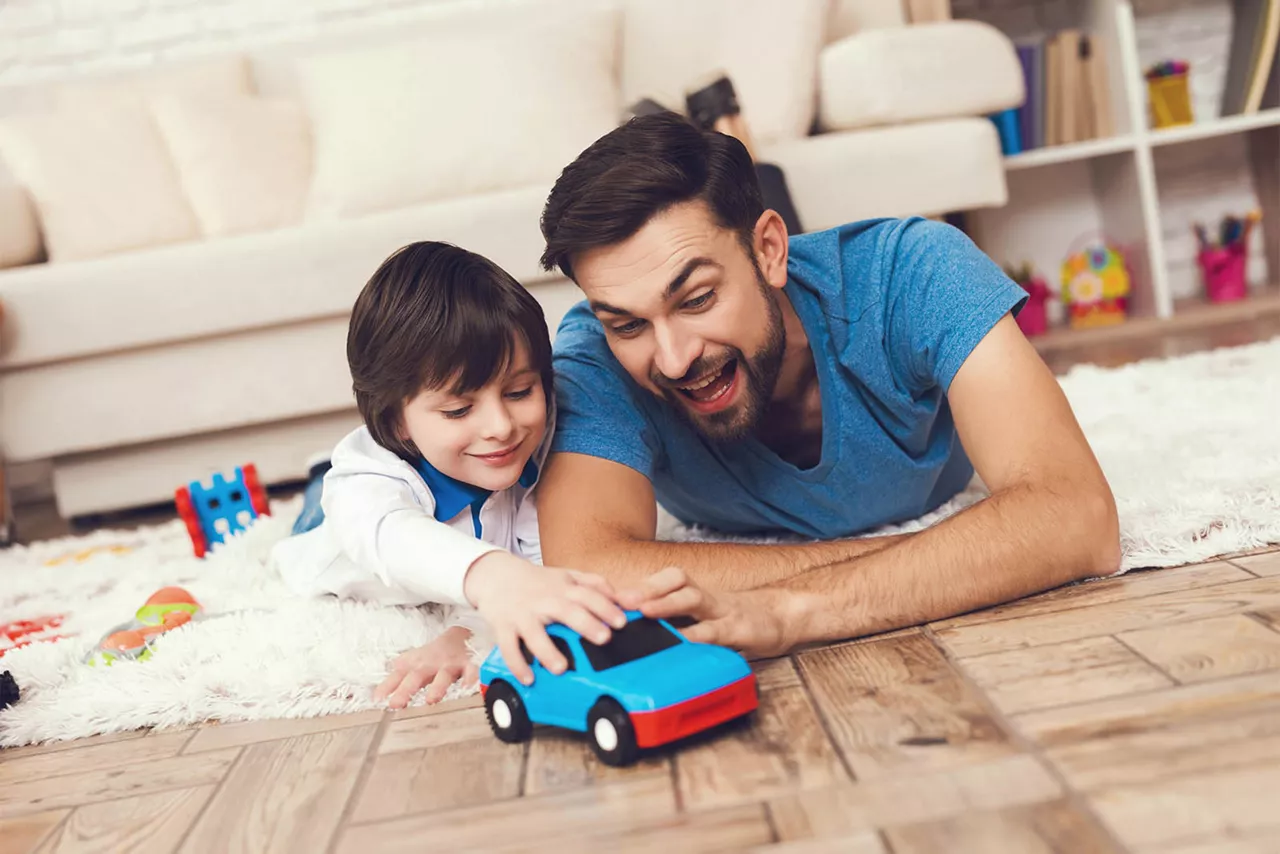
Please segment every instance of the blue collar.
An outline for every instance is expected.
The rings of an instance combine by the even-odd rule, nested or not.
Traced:
[[[473,515],[478,516],[479,509],[492,494],[490,490],[460,481],[442,473],[421,457],[414,462],[414,468],[423,479],[432,493],[435,503],[434,518],[442,523],[451,520],[468,507],[472,507]],[[520,486],[530,488],[537,482],[539,471],[534,459],[529,459],[518,481]]]

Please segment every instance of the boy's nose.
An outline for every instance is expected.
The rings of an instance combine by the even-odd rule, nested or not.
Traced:
[[[514,422],[505,405],[497,404],[487,408],[484,423],[484,432],[485,438],[501,441],[510,438],[514,428]]]

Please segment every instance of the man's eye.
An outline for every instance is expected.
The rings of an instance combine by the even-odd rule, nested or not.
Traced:
[[[442,410],[441,412],[443,416],[449,419],[460,419],[465,417],[471,410],[471,406],[465,406],[460,408],[451,410]]]
[[[531,386],[524,389],[512,391],[507,393],[507,398],[514,400],[522,400],[527,398],[531,395],[533,388]]]
[[[706,306],[714,295],[714,291],[707,291],[707,292],[684,302],[681,306],[682,309],[689,310],[695,310]]]
[[[613,326],[612,331],[616,334],[624,336],[632,335],[638,332],[644,325],[644,321],[640,320],[633,320],[624,324]]]

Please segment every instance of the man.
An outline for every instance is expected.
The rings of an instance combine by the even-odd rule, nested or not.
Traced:
[[[1117,569],[1120,556],[1115,506],[1108,485],[1059,387],[1009,315],[1025,295],[958,230],[924,220],[876,220],[789,239],[779,215],[763,208],[749,157],[740,142],[667,115],[635,119],[597,141],[562,172],[543,211],[544,267],[558,266],[588,298],[565,317],[555,343],[559,430],[538,492],[543,553],[548,564],[592,569],[635,591],[626,598],[651,616],[691,616],[690,639],[729,645],[755,655],[776,655],[800,643],[841,639],[937,619]],[[770,545],[655,542],[655,498],[682,521],[736,533],[792,533],[826,542]],[[926,531],[903,537],[849,540],[854,534],[931,511],[963,488],[977,470],[991,497]]]

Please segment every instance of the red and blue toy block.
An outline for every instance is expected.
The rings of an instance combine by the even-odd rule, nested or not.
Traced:
[[[186,525],[197,557],[203,557],[214,544],[222,543],[229,534],[245,530],[258,515],[269,515],[267,496],[253,463],[236,468],[233,478],[229,479],[216,472],[209,487],[196,480],[174,491],[178,513]]]

